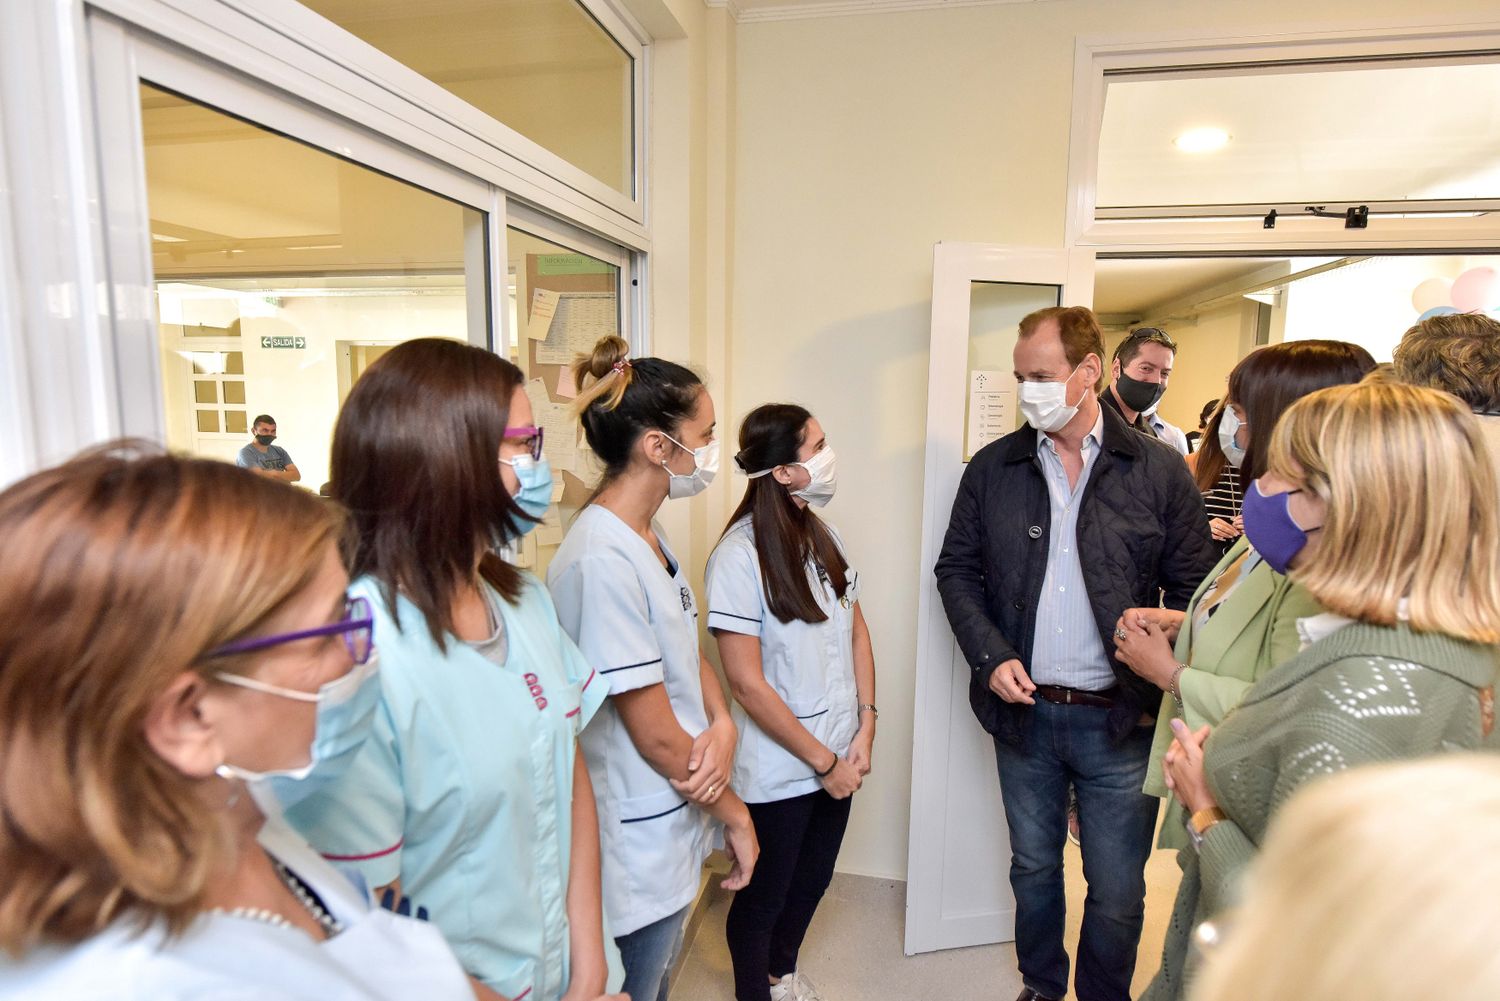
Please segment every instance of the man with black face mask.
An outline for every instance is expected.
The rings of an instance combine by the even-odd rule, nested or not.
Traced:
[[[1151,327],[1134,329],[1114,350],[1110,383],[1099,399],[1112,408],[1138,431],[1153,436],[1170,445],[1184,456],[1189,452],[1187,440],[1182,430],[1161,418],[1156,411],[1168,384],[1177,348],[1175,343],[1162,329]]]
[[[237,456],[237,466],[246,468],[257,474],[291,483],[301,481],[300,472],[286,450],[273,444],[277,435],[277,426],[274,418],[266,414],[256,416],[252,424],[253,441],[242,448]]]

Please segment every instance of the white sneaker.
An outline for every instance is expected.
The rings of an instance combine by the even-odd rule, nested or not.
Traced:
[[[771,1001],[822,1001],[821,996],[809,978],[799,972],[794,972],[784,977],[778,984],[771,985],[770,990]]]
[[[789,979],[792,985],[792,998],[796,1001],[822,1001],[821,996],[809,978],[799,972],[794,972]]]

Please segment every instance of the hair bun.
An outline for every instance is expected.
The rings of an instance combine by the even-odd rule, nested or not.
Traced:
[[[619,365],[628,359],[629,346],[627,341],[617,335],[608,335],[599,339],[593,348],[588,360],[588,373],[596,379],[602,379],[609,375]]]

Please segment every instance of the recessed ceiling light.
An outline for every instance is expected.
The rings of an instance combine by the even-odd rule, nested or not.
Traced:
[[[1188,153],[1202,153],[1214,151],[1223,148],[1231,138],[1227,131],[1214,127],[1203,127],[1189,130],[1176,137],[1172,143],[1178,150]]]

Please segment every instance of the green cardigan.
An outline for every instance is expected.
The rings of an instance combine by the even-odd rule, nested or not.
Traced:
[[[1238,876],[1255,854],[1275,811],[1308,779],[1369,763],[1414,758],[1442,751],[1471,749],[1495,743],[1483,734],[1480,703],[1482,690],[1494,684],[1500,659],[1495,647],[1473,644],[1442,635],[1356,623],[1338,630],[1263,677],[1210,737],[1205,749],[1206,778],[1217,802],[1230,818],[1209,828],[1200,851],[1179,852],[1183,875],[1164,949],[1162,968],[1141,1001],[1182,998],[1197,959],[1188,952],[1192,929],[1236,902]]]
[[[1151,795],[1168,798],[1166,819],[1161,829],[1158,847],[1176,849],[1187,848],[1188,840],[1182,824],[1185,813],[1164,785],[1161,762],[1172,742],[1171,719],[1181,716],[1194,731],[1205,724],[1217,726],[1245,695],[1255,681],[1297,654],[1301,643],[1296,620],[1319,614],[1324,610],[1306,590],[1260,561],[1242,580],[1200,631],[1194,629],[1193,620],[1200,601],[1224,571],[1250,547],[1243,537],[1234,544],[1192,597],[1176,645],[1176,658],[1190,667],[1179,676],[1178,687],[1184,701],[1181,711],[1169,693],[1163,697],[1143,791]]]

